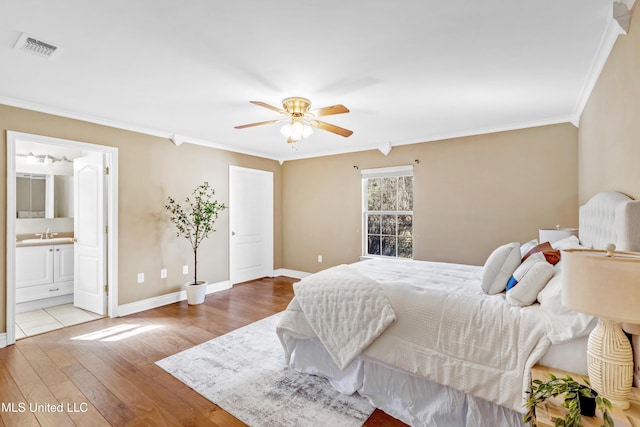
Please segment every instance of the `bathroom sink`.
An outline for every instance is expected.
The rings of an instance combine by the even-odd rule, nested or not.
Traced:
[[[40,243],[44,244],[46,243],[50,244],[61,243],[71,243],[73,242],[73,238],[69,237],[54,237],[56,238],[43,239],[39,238],[25,239],[18,242],[21,243]]]

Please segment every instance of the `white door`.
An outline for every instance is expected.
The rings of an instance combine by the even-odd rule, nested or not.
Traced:
[[[273,275],[273,173],[271,172],[230,166],[229,191],[230,261],[230,281],[232,285],[238,283],[262,277]]]
[[[105,272],[105,240],[104,227],[105,223],[104,204],[104,160],[103,153],[92,153],[90,156],[74,159],[74,235],[77,240],[74,251],[74,305],[101,315],[105,315],[105,291],[104,287],[106,283]]]

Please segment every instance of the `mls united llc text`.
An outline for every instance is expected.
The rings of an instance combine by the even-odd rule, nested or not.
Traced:
[[[59,412],[74,413],[84,413],[88,411],[88,405],[86,402],[78,403],[69,402],[65,403],[43,403],[21,402],[0,402],[0,412],[5,413],[23,413],[27,412],[36,413],[55,413]]]

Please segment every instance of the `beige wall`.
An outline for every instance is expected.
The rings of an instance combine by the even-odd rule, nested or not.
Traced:
[[[283,198],[283,266],[291,269],[312,272],[334,265],[356,261],[361,251],[361,178],[359,169],[414,164],[414,257],[418,259],[483,264],[490,252],[499,244],[535,238],[540,227],[577,225],[577,129],[569,123],[514,131],[396,147],[386,157],[378,151],[373,151],[285,162],[283,168],[282,190]],[[323,264],[317,262],[317,255],[323,255]]]
[[[119,305],[178,291],[189,276],[182,276],[182,265],[188,264],[193,269],[191,247],[184,238],[176,238],[174,229],[163,207],[168,195],[182,201],[200,182],[207,181],[215,188],[218,200],[228,205],[228,170],[230,164],[274,172],[275,211],[274,248],[274,268],[281,268],[281,221],[280,209],[281,167],[278,162],[185,143],[179,147],[174,146],[169,140],[137,133],[0,105],[0,127],[2,142],[6,146],[6,129],[115,147],[119,148]],[[228,209],[218,219],[216,231],[201,247],[199,253],[199,277],[212,282],[228,280]],[[5,331],[6,306],[5,259],[6,233],[3,234],[0,244],[0,275],[3,279],[0,288],[0,331]],[[0,151],[0,189],[0,222],[6,225],[6,149]],[[145,273],[145,284],[138,284],[136,279],[139,272]],[[168,269],[168,279],[160,279],[160,268]]]
[[[579,196],[582,204],[598,191],[621,191],[634,198],[640,198],[640,7],[634,7],[629,34],[619,36],[580,119],[579,140]]]

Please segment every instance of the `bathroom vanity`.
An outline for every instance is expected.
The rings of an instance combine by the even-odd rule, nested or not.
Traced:
[[[16,296],[16,312],[23,312],[73,302],[74,282],[74,247],[72,238],[58,238],[54,239],[29,239],[16,242],[16,266],[15,270]]]

